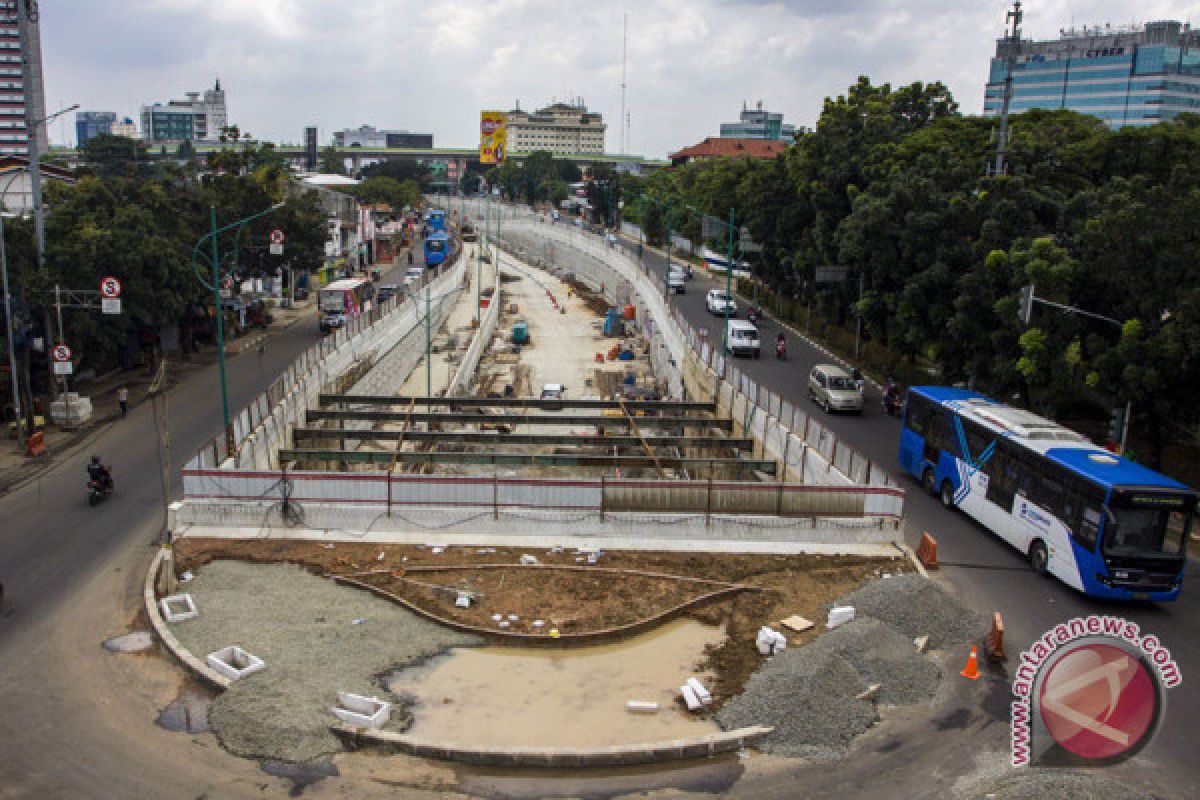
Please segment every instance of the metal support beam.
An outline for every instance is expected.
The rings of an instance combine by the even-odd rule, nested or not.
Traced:
[[[349,432],[337,429],[302,427],[294,429],[293,434],[295,441],[351,438],[364,441],[391,441],[430,442],[449,445],[484,444],[492,446],[508,445],[636,447],[644,441],[652,447],[714,448],[725,447],[748,451],[754,446],[751,438],[730,438],[719,436],[653,436],[619,435],[589,436],[565,434],[507,434],[492,432],[456,432],[372,429]]]
[[[434,412],[415,412],[410,415],[402,411],[384,411],[308,409],[307,420],[355,420],[385,422],[402,422],[409,417],[414,422],[472,425],[484,424],[517,426],[522,425],[563,425],[592,426],[608,428],[624,428],[628,426],[626,418],[599,415],[513,414]],[[708,428],[729,431],[733,430],[733,421],[729,419],[671,416],[646,416],[638,418],[639,425],[644,428],[674,428],[681,427]]]
[[[318,403],[322,406],[338,404],[345,406],[362,405],[407,406],[414,403],[418,406],[444,406],[468,408],[519,408],[556,410],[561,408],[576,409],[607,409],[637,411],[716,412],[716,402],[653,400],[629,400],[577,399],[545,400],[537,398],[490,398],[476,397],[355,395],[320,393]]]
[[[534,454],[487,452],[475,453],[435,452],[393,452],[364,450],[348,451],[342,450],[284,449],[278,454],[281,462],[316,461],[371,463],[391,463],[394,457],[399,463],[420,464],[487,464],[511,466],[614,467],[628,468],[657,466],[653,457],[637,456]],[[756,471],[773,475],[777,469],[775,461],[746,460],[734,458],[675,458],[665,457],[657,460],[660,465],[667,468],[683,468],[689,466],[724,467]]]

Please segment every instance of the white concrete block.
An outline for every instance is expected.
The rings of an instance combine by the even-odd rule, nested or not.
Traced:
[[[520,556],[520,565],[535,565],[540,564],[538,560],[535,555],[529,554],[524,554]]]
[[[696,711],[702,709],[702,704],[692,687],[686,683],[679,688],[685,703],[689,711]]]
[[[332,709],[333,713],[345,723],[359,727],[379,728],[386,723],[390,715],[391,703],[372,697],[368,697],[346,692],[338,691],[339,706]]]
[[[827,628],[832,629],[855,619],[855,608],[851,606],[834,606],[829,610],[827,621]]]
[[[785,636],[767,626],[763,626],[759,631],[756,640],[756,645],[761,655],[773,655],[786,649],[787,641]]]
[[[657,702],[649,701],[644,701],[630,700],[626,702],[626,710],[635,713],[657,713],[659,707]]]
[[[704,705],[712,704],[712,695],[696,677],[687,678],[686,686],[690,688],[700,702]]]
[[[263,660],[236,645],[231,645],[206,655],[206,663],[215,670],[231,680],[237,680],[264,669],[266,665]]]
[[[165,596],[160,601],[160,607],[164,616],[168,623],[177,623],[198,617],[198,610],[191,595],[187,593]]]
[[[471,603],[471,598],[469,594],[465,593],[459,593],[456,598],[455,602],[455,606],[459,608],[469,608]]]

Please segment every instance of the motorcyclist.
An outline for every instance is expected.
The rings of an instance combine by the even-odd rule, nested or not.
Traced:
[[[896,414],[901,406],[900,389],[893,379],[889,379],[886,384],[883,395],[883,403],[888,414]]]
[[[93,456],[87,467],[87,471],[90,479],[97,482],[102,489],[109,490],[113,489],[113,481],[110,469],[100,461],[99,456]]]
[[[786,339],[785,335],[782,331],[777,334],[776,345],[776,351],[777,357],[782,359],[786,357]]]
[[[860,390],[864,387],[864,379],[860,370],[856,367],[853,367],[851,375],[856,387]]]

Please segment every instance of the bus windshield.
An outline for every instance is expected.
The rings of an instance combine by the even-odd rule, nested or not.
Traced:
[[[1141,492],[1115,492],[1110,507],[1112,514],[1103,535],[1102,551],[1105,555],[1125,557],[1139,556],[1150,557],[1163,556],[1174,557],[1183,556],[1196,500],[1188,495]]]

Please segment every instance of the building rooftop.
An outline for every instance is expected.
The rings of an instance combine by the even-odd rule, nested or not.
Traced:
[[[785,142],[755,138],[734,138],[708,137],[703,142],[683,149],[670,155],[671,162],[677,162],[700,158],[739,156],[767,159],[773,158],[785,150],[789,145]]]

